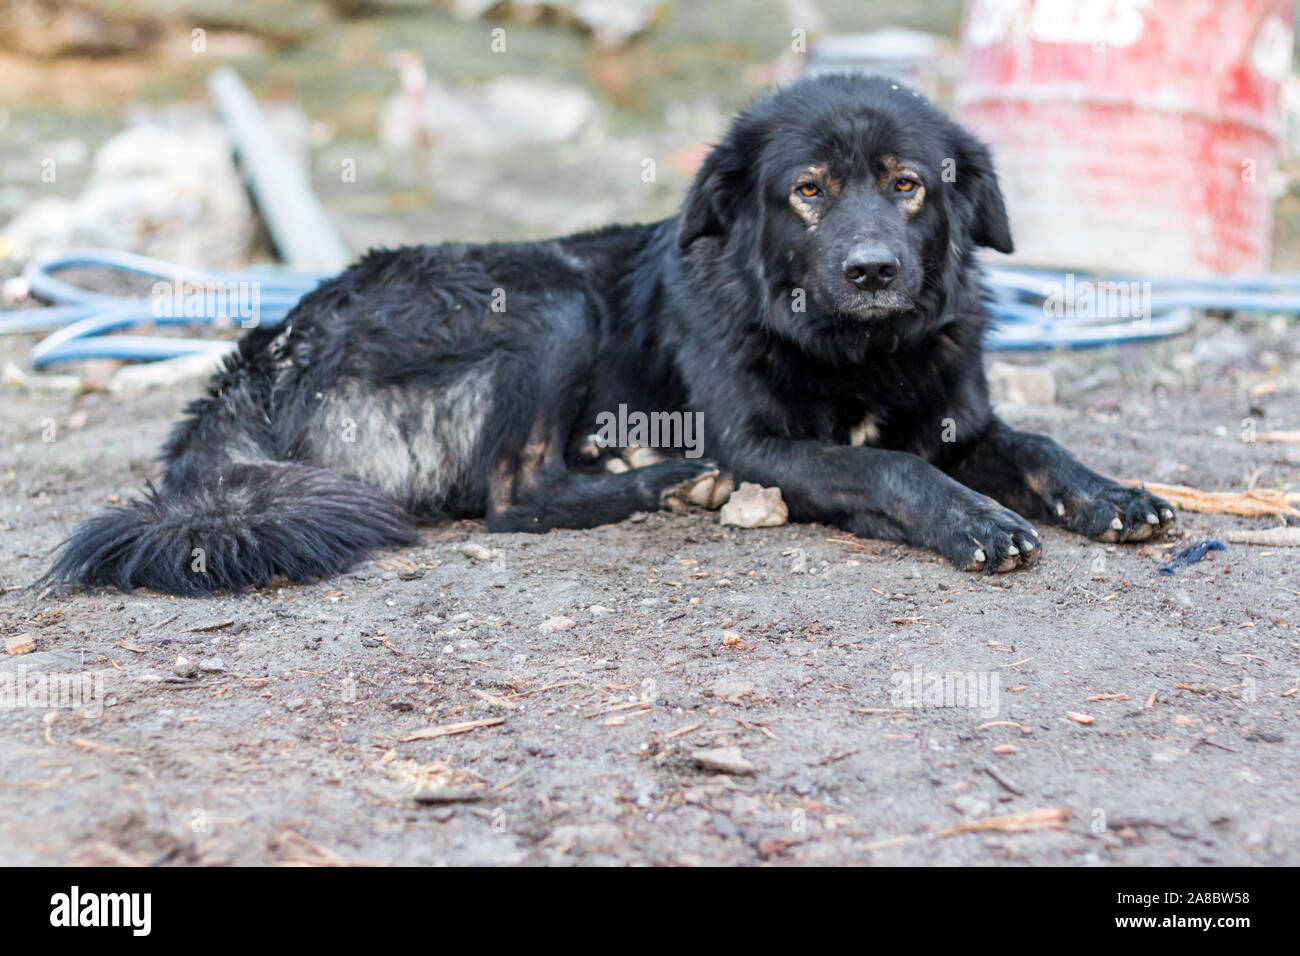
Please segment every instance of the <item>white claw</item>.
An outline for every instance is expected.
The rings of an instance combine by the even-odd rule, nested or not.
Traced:
[[[1174,515],[1171,509],[1162,509],[1161,514],[1163,520],[1168,521],[1173,519]]]
[[[1066,508],[1063,502],[1058,502],[1056,505],[1056,511],[1058,515],[1063,517],[1066,512]]]
[[[1110,528],[1117,531],[1122,530],[1123,524],[1120,518],[1116,517],[1111,521]]]
[[[986,562],[986,554],[982,548],[976,550],[974,557],[974,561],[978,563]]]
[[[1008,548],[1008,554],[1011,556],[1020,555],[1020,549],[1013,545]]]
[[[1159,520],[1155,514],[1148,513],[1146,517],[1147,522],[1151,525],[1159,525]]]

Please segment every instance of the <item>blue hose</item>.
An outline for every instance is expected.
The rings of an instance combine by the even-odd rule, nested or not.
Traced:
[[[53,305],[0,315],[0,334],[50,332],[28,355],[33,368],[90,357],[148,361],[198,354],[221,354],[235,347],[230,340],[105,334],[140,325],[250,325],[250,316],[228,308],[229,297],[204,295],[197,301],[184,296],[184,286],[231,291],[255,290],[256,308],[253,324],[274,325],[281,322],[299,300],[331,275],[258,265],[235,271],[190,268],[130,253],[101,250],[73,250],[61,255],[31,261],[22,274],[31,294]],[[1190,329],[1197,310],[1265,312],[1300,315],[1300,272],[1178,279],[1131,276],[1080,277],[1044,270],[1000,268],[989,271],[993,298],[989,305],[997,321],[985,344],[995,350],[1098,346],[1167,337]],[[93,292],[56,278],[53,272],[76,266],[115,270],[173,284],[185,305],[180,315],[168,313],[165,296],[132,297]],[[1093,308],[1076,314],[1062,302],[1050,309],[1049,303],[1056,290],[1088,285],[1095,289],[1124,288],[1138,292],[1137,316],[1130,300],[1120,309]]]
[[[306,293],[318,286],[329,274],[300,272],[275,267],[255,266],[235,271],[190,268],[131,253],[102,250],[72,250],[64,254],[30,261],[22,275],[31,294],[56,305],[0,315],[0,334],[51,332],[29,352],[29,362],[36,368],[67,361],[91,358],[113,358],[131,361],[149,361],[199,354],[220,354],[233,349],[234,343],[227,340],[105,334],[139,325],[277,325]],[[171,285],[184,308],[174,315],[168,296],[133,297],[93,292],[56,278],[52,273],[72,267],[92,267],[152,278]],[[239,302],[241,291],[248,293],[242,304],[255,306],[255,316],[229,309],[231,298]],[[204,295],[206,290],[229,291],[230,295]],[[187,297],[186,286],[201,294]]]
[[[994,301],[989,305],[998,323],[986,340],[986,347],[999,350],[1097,346],[1162,338],[1189,330],[1194,322],[1196,311],[1255,312],[1300,315],[1300,273],[1275,273],[1177,278],[1124,275],[1095,276],[1034,269],[1001,268],[988,270]],[[1092,307],[1076,313],[1066,302],[1073,287],[1093,293],[1097,300]],[[1121,308],[1111,309],[1111,302],[1101,303],[1101,294],[1114,291]]]

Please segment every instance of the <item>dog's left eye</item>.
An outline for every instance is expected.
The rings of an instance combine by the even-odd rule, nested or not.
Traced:
[[[900,178],[895,183],[894,187],[896,191],[907,193],[912,191],[920,185],[916,180],[908,178]]]
[[[796,191],[802,196],[811,198],[821,194],[821,189],[817,184],[810,182],[806,182],[796,185]]]

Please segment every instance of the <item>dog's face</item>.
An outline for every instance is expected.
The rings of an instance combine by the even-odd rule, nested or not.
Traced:
[[[738,269],[760,271],[768,298],[767,321],[797,341],[878,331],[902,338],[934,327],[944,309],[947,276],[964,268],[976,244],[1010,252],[1012,247],[1005,210],[987,149],[962,128],[907,89],[878,78],[835,76],[803,81],[768,98],[738,118],[726,138],[710,154],[693,185],[683,211],[679,242],[685,249],[704,236],[716,241],[699,255],[714,255]]]
[[[885,146],[854,155],[811,144],[778,158],[772,182],[765,184],[771,212],[765,225],[773,247],[792,253],[788,278],[804,281],[815,306],[840,318],[865,321],[879,320],[914,309],[930,255],[946,238],[946,220],[936,202],[926,208],[926,180],[933,174],[922,159],[899,157]],[[775,193],[781,191],[793,216],[781,209]],[[817,155],[804,165],[799,153]]]

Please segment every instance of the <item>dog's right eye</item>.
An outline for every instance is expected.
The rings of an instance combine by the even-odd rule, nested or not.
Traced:
[[[817,184],[810,182],[804,182],[796,185],[796,191],[802,196],[810,198],[821,194],[821,189]]]

